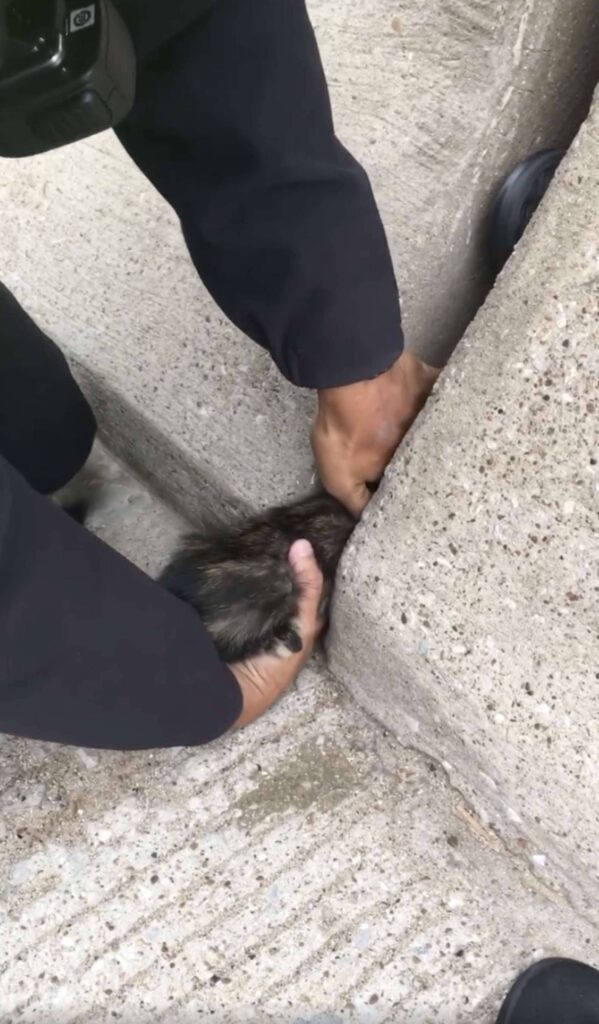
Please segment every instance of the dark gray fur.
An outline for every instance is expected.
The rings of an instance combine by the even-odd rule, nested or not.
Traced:
[[[295,502],[226,524],[214,523],[189,536],[162,574],[158,581],[175,595],[195,607],[225,663],[233,663],[263,652],[285,648],[289,651],[301,650],[301,641],[296,629],[299,593],[288,560],[288,553],[292,542],[303,537],[311,542],[324,579],[321,609],[326,614],[341,553],[355,525],[355,520],[337,500],[324,492]]]

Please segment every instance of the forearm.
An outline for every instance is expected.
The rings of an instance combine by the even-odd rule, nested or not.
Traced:
[[[49,499],[40,496],[0,456],[0,731],[37,739],[102,748],[127,749],[202,744],[226,733],[242,711],[241,691],[233,675],[220,660],[196,613],[164,590],[54,506]]]

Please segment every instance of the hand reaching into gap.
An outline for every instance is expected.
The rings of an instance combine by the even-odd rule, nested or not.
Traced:
[[[389,370],[375,378],[340,387],[321,390],[318,395],[318,407],[311,438],[320,479],[326,490],[341,501],[354,515],[359,516],[370,499],[372,492],[368,485],[377,483],[399,444],[423,406],[441,371],[422,362],[413,353],[405,351]]]

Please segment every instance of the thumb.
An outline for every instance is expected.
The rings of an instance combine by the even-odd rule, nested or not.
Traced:
[[[302,539],[294,542],[291,546],[288,557],[295,578],[300,590],[299,611],[300,629],[309,628],[315,622],[323,584],[323,577],[315,557],[313,549],[309,541]]]

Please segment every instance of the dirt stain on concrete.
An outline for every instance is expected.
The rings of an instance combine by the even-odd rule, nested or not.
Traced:
[[[354,764],[339,747],[329,740],[323,741],[309,741],[299,747],[292,760],[272,774],[258,769],[255,777],[256,783],[253,788],[241,796],[233,807],[242,811],[242,823],[247,826],[273,815],[280,815],[291,810],[307,811],[317,802],[321,810],[332,809],[355,792],[360,786],[362,775],[358,764]]]

